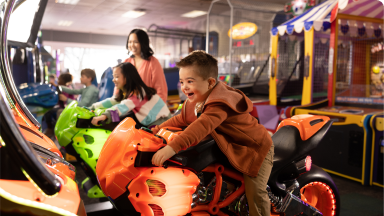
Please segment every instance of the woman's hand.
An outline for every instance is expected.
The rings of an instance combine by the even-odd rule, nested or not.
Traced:
[[[59,94],[59,100],[65,102],[66,102],[68,98],[63,94]]]
[[[91,122],[93,125],[98,126],[99,126],[98,123],[99,121],[103,121],[107,119],[107,116],[105,115],[100,115],[102,116],[93,117],[93,118]]]
[[[152,159],[152,164],[153,164],[157,166],[162,166],[164,162],[177,153],[173,150],[173,148],[168,145],[156,152]]]

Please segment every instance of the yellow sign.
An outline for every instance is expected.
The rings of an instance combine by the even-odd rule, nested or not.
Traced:
[[[256,24],[248,22],[245,22],[234,25],[232,28],[232,38],[236,40],[240,40],[245,39],[252,36],[253,35],[257,32],[257,28]],[[228,32],[228,36],[230,37],[230,29]]]

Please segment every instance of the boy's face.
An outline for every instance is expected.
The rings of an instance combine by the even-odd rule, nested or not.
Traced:
[[[121,70],[123,69],[117,67],[113,69],[113,80],[112,80],[114,83],[116,88],[124,91],[124,87],[126,83],[126,79],[123,74]]]
[[[184,94],[188,97],[189,101],[196,103],[197,102],[201,102],[205,101],[214,85],[215,85],[216,81],[215,79],[211,77],[206,80],[204,80],[201,76],[197,75],[199,74],[195,71],[199,69],[194,66],[186,66],[188,67],[184,67],[180,68],[179,73],[181,88]]]
[[[92,78],[91,77],[87,77],[87,76],[83,74],[83,76],[82,74],[80,80],[82,84],[86,85],[91,83]]]

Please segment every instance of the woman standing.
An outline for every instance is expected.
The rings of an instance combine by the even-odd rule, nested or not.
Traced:
[[[153,56],[154,52],[149,46],[149,38],[146,32],[140,29],[134,29],[129,34],[127,42],[126,47],[132,55],[127,59],[123,62],[129,62],[135,66],[140,76],[146,85],[152,88],[156,89],[157,93],[162,99],[167,104],[167,98],[168,92],[167,85],[165,77],[164,72],[158,60]]]

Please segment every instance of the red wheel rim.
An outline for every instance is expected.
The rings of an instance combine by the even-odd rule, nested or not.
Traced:
[[[334,194],[330,186],[329,187],[326,183],[320,182],[311,182],[306,185],[300,189],[301,197],[302,200],[307,203],[319,210],[323,215],[324,216],[334,216],[336,213],[336,199]]]

